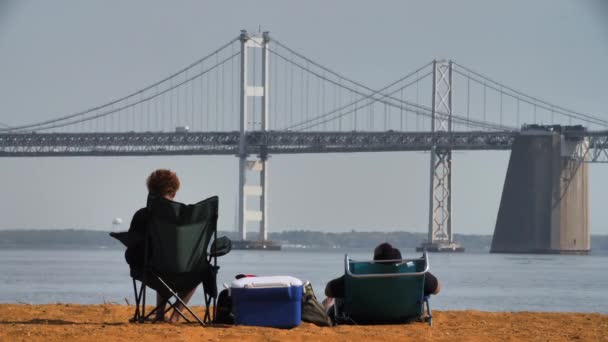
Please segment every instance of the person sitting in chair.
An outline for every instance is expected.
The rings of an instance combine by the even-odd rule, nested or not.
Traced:
[[[322,302],[327,311],[334,303],[334,299],[343,299],[345,295],[345,281],[344,276],[329,281],[325,289],[325,295],[328,297]],[[377,246],[374,251],[373,261],[391,260],[401,260],[402,258],[400,251],[388,243],[386,242]],[[440,285],[436,277],[429,272],[426,272],[424,279],[424,296],[434,295],[440,293]]]
[[[164,198],[172,201],[180,187],[180,182],[175,172],[165,169],[159,169],[152,172],[147,179],[146,183],[149,193],[164,197]],[[132,276],[136,278],[142,276],[145,256],[145,244],[142,237],[136,241],[129,241],[129,248],[126,249],[125,255],[127,262],[130,266]],[[134,215],[131,222],[129,230],[129,237],[134,236],[144,237],[150,213],[147,208],[140,208]],[[196,287],[189,290],[178,292],[178,294],[186,304],[194,294]],[[162,296],[157,291],[157,307],[164,308],[168,300]],[[178,313],[174,311],[168,321],[173,323],[178,322],[180,317]],[[156,312],[156,321],[165,321],[163,309]],[[179,310],[185,309],[181,303],[175,307]]]

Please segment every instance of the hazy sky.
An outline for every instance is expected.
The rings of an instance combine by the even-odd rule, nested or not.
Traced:
[[[606,87],[608,76],[608,7],[604,1],[486,1],[215,1],[14,1],[0,0],[0,122],[13,125],[40,121],[101,104],[153,82],[208,53],[235,36],[244,28],[255,32],[260,25],[278,39],[317,61],[372,87],[379,87],[436,58],[450,58],[515,88],[548,101],[608,119]],[[184,185],[175,199],[190,203],[212,195],[220,195],[220,228],[233,228],[237,181],[237,159],[233,157],[174,157],[86,158],[0,158],[0,229],[21,228],[86,228],[110,230],[113,217],[121,217],[128,223],[134,211],[145,204],[145,178],[153,169],[164,167],[176,170]],[[428,183],[429,153],[394,153],[272,156],[270,170],[270,230],[298,229],[349,230],[393,230],[426,231],[428,221]],[[508,160],[509,152],[454,152],[453,173],[454,232],[492,234]],[[591,165],[590,180],[592,234],[608,234],[608,213],[605,209],[608,165]]]

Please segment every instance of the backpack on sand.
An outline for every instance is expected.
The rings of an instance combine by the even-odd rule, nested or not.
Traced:
[[[314,324],[318,326],[332,326],[332,323],[324,308],[317,300],[313,290],[312,286],[308,281],[304,286],[304,292],[302,298],[302,310],[301,315],[302,321]]]

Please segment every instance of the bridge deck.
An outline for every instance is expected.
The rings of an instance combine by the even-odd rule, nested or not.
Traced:
[[[0,134],[0,157],[69,156],[132,156],[155,155],[237,155],[239,148],[240,132],[195,132],[181,133],[147,132],[142,133],[130,132],[120,133],[14,133]],[[465,150],[510,150],[515,138],[521,133],[512,131],[488,132],[460,132],[444,133],[387,131],[383,132],[328,132],[255,131],[246,133],[247,154],[259,154],[263,152],[270,154],[327,153],[398,151],[428,151],[434,146],[440,149]],[[568,132],[566,138],[579,139],[586,138],[593,152],[591,158],[595,161],[602,156],[608,161],[608,131],[591,131],[587,132]]]
[[[8,157],[27,156],[111,156],[164,155],[237,155],[239,147],[240,132],[199,132],[177,133],[149,132],[141,133],[129,132],[127,133],[32,133],[0,134],[0,156]],[[323,132],[259,131],[246,133],[248,154],[259,154],[265,151],[270,154],[354,152],[405,151],[428,151],[433,147],[457,150],[509,150],[518,132],[507,131],[501,132],[453,132],[449,134],[422,132]]]

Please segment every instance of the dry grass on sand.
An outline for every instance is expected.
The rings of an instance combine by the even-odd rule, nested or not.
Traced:
[[[232,326],[202,328],[194,324],[149,324],[137,325],[128,323],[133,307],[121,305],[86,305],[64,304],[41,305],[0,304],[0,341],[116,341],[141,339],[147,340],[248,341],[383,341],[520,341],[524,340],[545,341],[608,341],[608,315],[587,313],[556,313],[506,312],[502,313],[471,311],[435,311],[433,328],[421,323],[402,325],[370,326],[341,326],[330,328],[322,328],[304,323],[298,327],[290,330],[254,327]]]

